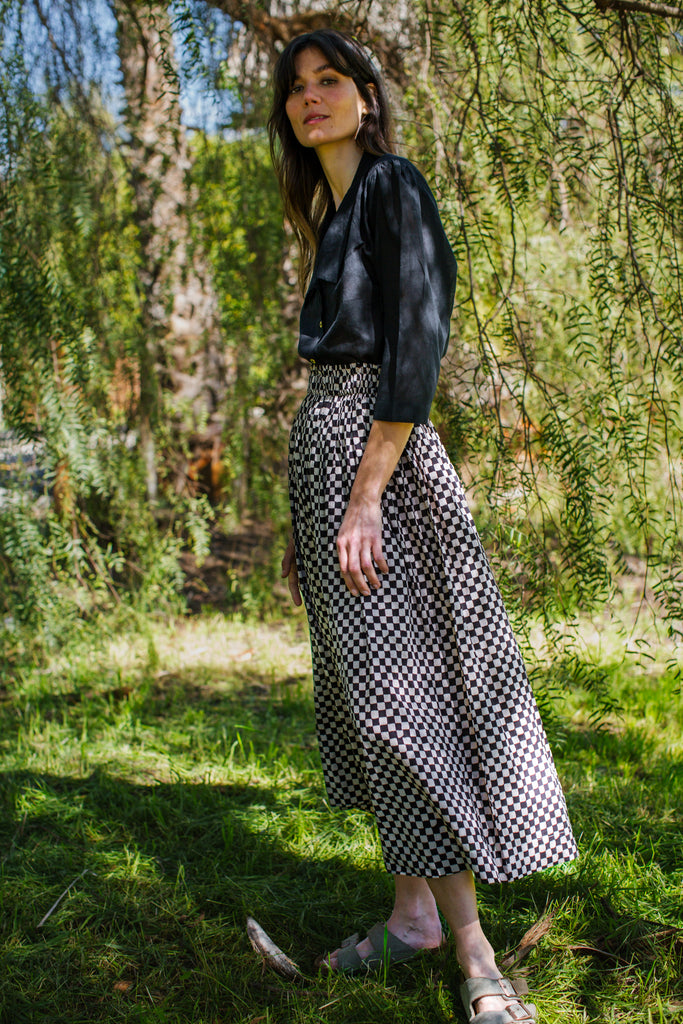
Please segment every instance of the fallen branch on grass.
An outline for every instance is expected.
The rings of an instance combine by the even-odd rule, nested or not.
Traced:
[[[574,945],[566,947],[571,953],[587,953],[599,957],[604,958],[626,965],[630,962],[619,955],[598,947],[584,944]]]
[[[532,951],[537,946],[540,941],[550,930],[554,917],[554,912],[549,912],[545,914],[526,932],[515,950],[513,950],[502,959],[501,964],[504,968],[509,968],[518,963]]]
[[[75,884],[82,878],[89,873],[94,874],[96,873],[88,869],[86,869],[74,879],[61,894],[44,916],[38,924],[36,928],[41,928],[56,909],[64,898]]]
[[[253,918],[247,917],[247,934],[253,948],[261,957],[263,962],[285,978],[292,981],[303,981],[304,977],[296,964],[283,953]]]

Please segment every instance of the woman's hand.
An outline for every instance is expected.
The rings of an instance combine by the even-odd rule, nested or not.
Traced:
[[[288,579],[288,585],[291,597],[295,606],[301,606],[302,602],[299,585],[298,571],[296,561],[294,539],[290,537],[282,562],[282,569],[281,576]]]
[[[381,584],[376,570],[384,574],[388,572],[388,566],[382,551],[382,518],[380,501],[352,497],[337,538],[337,549],[341,573],[347,587],[353,596],[370,595],[370,588],[379,589]]]
[[[381,584],[376,572],[387,573],[388,567],[382,551],[382,529],[381,498],[385,488],[394,471],[412,430],[413,423],[373,420],[364,452],[351,491],[349,503],[337,539],[337,549],[341,572],[347,587],[353,596],[370,595],[370,588],[379,589]]]

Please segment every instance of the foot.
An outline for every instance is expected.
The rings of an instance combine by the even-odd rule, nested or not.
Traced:
[[[457,949],[458,960],[466,979],[475,978],[488,978],[498,980],[503,976],[495,962],[494,950],[479,928],[479,934],[475,934],[473,942],[469,943],[461,942]],[[484,996],[477,1000],[473,1007],[475,1013],[491,1011],[499,1011],[507,1009],[506,1000],[499,996]]]
[[[491,979],[484,977],[477,977],[466,980],[460,987],[460,995],[470,1024],[534,1024],[536,1016],[536,1007],[532,1004],[523,1001],[509,978]],[[488,998],[504,1004],[494,1011],[481,1009]]]
[[[387,922],[387,928],[392,934],[417,951],[424,949],[436,949],[443,943],[444,939],[440,920],[435,909],[434,914],[408,915],[395,910]],[[370,955],[373,950],[372,942],[367,937],[356,945],[356,951],[361,959]],[[324,957],[322,963],[326,964],[332,971],[337,969],[337,957],[342,950],[338,949]]]
[[[471,1000],[471,1012],[474,1020],[479,1013],[507,1011],[508,1020],[528,1020],[529,1015],[534,1019],[536,1011],[534,1005],[518,997],[509,979],[503,979],[501,987],[504,995],[482,995],[478,998],[472,999],[472,991],[462,997],[467,1012],[468,1010],[467,999]],[[471,949],[466,952],[458,948],[458,958],[466,979],[490,979],[498,982],[504,977],[496,964],[492,948],[485,938],[483,943],[476,949]]]

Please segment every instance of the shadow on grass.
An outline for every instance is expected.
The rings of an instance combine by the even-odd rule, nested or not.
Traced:
[[[256,785],[132,784],[98,771],[87,779],[21,772],[0,776],[3,811],[2,895],[5,949],[4,1010],[6,1021],[32,1020],[42,1006],[55,1020],[118,1019],[105,1016],[80,1017],[76,1014],[113,1000],[131,1008],[137,997],[158,1006],[180,1001],[189,1021],[201,1010],[211,1020],[238,1020],[256,1006],[279,1005],[290,998],[285,983],[266,975],[246,939],[245,918],[250,913],[306,971],[322,947],[317,910],[329,902],[332,888],[337,901],[358,888],[384,902],[384,878],[379,868],[354,869],[343,856],[327,858],[324,863],[294,854],[287,847],[287,834],[299,826],[301,798]],[[72,880],[79,880],[41,929],[38,922]]]
[[[572,731],[568,748],[558,762],[564,777],[570,814],[577,828],[582,830],[585,842],[635,862],[640,865],[673,876],[683,871],[683,757],[658,749],[653,737],[635,728],[627,728],[619,733],[597,730],[577,729]]]
[[[367,816],[327,812],[318,784],[273,773],[269,780],[220,785],[207,782],[132,782],[100,769],[83,778],[24,770],[0,774],[2,857],[0,870],[4,964],[0,1003],[3,1021],[176,1021],[209,1022],[319,1020],[349,1024],[403,1021],[420,1024],[451,1019],[456,1003],[457,979],[452,956],[407,966],[390,978],[390,988],[340,979],[314,981],[300,990],[263,971],[245,936],[245,915],[252,914],[284,950],[311,973],[315,956],[350,932],[367,928],[390,909],[390,887],[374,852]],[[681,888],[683,762],[658,751],[653,740],[633,729],[619,734],[572,729],[558,766],[567,783],[569,809],[585,853],[578,866],[525,879],[511,886],[481,886],[480,895],[485,926],[498,950],[512,947],[549,904],[558,912],[544,955],[531,961],[552,984],[572,961],[567,986],[594,1020],[619,986],[632,991],[655,975],[660,991],[673,991],[683,968]],[[138,730],[152,730],[168,753],[217,763],[233,754],[237,735],[250,744],[253,765],[281,755],[310,773],[316,764],[311,701],[300,676],[265,681],[258,669],[243,665],[227,678],[219,669],[131,678],[95,690],[88,682],[65,693],[32,693],[29,711],[43,722],[61,722],[76,737],[86,721],[116,732],[127,766],[135,756]],[[0,727],[25,728],[25,720],[7,703],[0,711]],[[42,928],[37,923],[69,883],[79,879]]]

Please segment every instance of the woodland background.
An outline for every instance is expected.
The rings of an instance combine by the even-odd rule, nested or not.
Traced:
[[[601,608],[628,585],[671,633],[681,622],[681,404],[683,309],[680,260],[683,241],[683,24],[679,8],[637,0],[463,5],[458,2],[249,3],[1,0],[2,74],[0,81],[0,294],[1,422],[6,434],[0,515],[0,619],[15,632],[22,622],[53,639],[73,619],[126,599],[153,608],[183,591],[193,608],[208,600],[225,607],[268,608],[277,557],[288,528],[284,461],[288,425],[306,384],[296,353],[295,255],[282,220],[264,132],[273,59],[289,37],[330,21],[359,33],[383,68],[394,96],[400,149],[421,167],[436,192],[460,269],[452,341],[433,415],[464,481],[519,629],[537,612],[548,626],[579,609]]]

